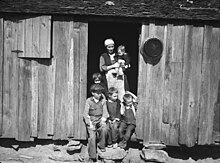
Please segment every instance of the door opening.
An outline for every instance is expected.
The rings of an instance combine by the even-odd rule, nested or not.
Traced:
[[[89,89],[92,83],[92,74],[96,72],[100,72],[99,67],[99,58],[101,54],[105,52],[104,41],[104,40],[108,38],[112,38],[115,42],[115,49],[120,45],[124,45],[128,54],[130,58],[130,60],[131,68],[126,72],[130,89],[132,93],[137,94],[138,72],[138,48],[139,50],[138,44],[139,38],[140,24],[127,23],[99,22],[90,22],[89,25],[89,31],[88,36],[89,41],[88,60],[88,69],[87,73],[88,77],[87,82],[87,96],[90,96]]]

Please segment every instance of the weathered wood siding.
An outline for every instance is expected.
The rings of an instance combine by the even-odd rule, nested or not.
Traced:
[[[70,137],[77,139],[86,139],[86,131],[83,119],[84,104],[86,99],[87,77],[88,23],[81,20],[76,20],[72,18],[65,19],[61,16],[57,16],[53,17],[45,16],[4,18],[0,18],[0,136],[3,138],[14,138],[21,141],[26,141],[35,140],[32,138],[47,139],[66,139]],[[158,37],[163,43],[164,47],[162,57],[157,65],[152,65],[145,62],[141,54],[139,57],[138,92],[139,102],[136,132],[139,139],[143,139],[144,143],[157,142],[163,142],[168,145],[173,145],[186,144],[187,146],[210,144],[212,143],[212,137],[214,110],[217,99],[220,80],[220,26],[187,24],[183,22],[179,23],[169,22],[150,21],[142,24],[140,43],[150,37]]]
[[[0,66],[2,67],[0,70],[0,100],[0,136],[3,138],[14,138],[20,141],[26,141],[35,140],[32,138],[47,139],[66,139],[73,136],[76,139],[86,139],[86,131],[82,116],[84,105],[86,99],[87,71],[88,28],[88,23],[76,22],[72,20],[55,20],[52,28],[51,16],[37,16],[35,17],[19,17],[11,19],[10,18],[0,19]],[[53,47],[53,53],[51,50],[51,44]]]
[[[14,21],[8,20],[4,20],[4,52],[3,61],[4,65],[3,70],[3,119],[2,136],[3,137],[14,138],[18,139],[18,126],[19,128],[18,121],[19,123],[18,115],[18,111],[19,105],[18,101],[19,77],[19,59],[17,58],[17,54],[12,51],[17,50],[17,23]]]
[[[56,61],[55,73],[55,86],[54,121],[54,139],[60,138],[65,139],[68,137],[73,137],[77,139],[86,139],[86,134],[85,125],[83,121],[83,114],[86,97],[87,75],[87,61],[88,39],[88,24],[81,22],[75,22],[71,20],[57,20],[55,19],[53,23],[53,56]]]
[[[200,145],[211,144],[212,140],[212,134],[214,110],[214,105],[217,100],[218,89],[218,85],[220,78],[220,28],[206,25],[186,25],[182,23],[176,24],[174,23],[170,24],[153,21],[155,22],[143,23],[141,35],[141,42],[150,37],[157,37],[162,41],[164,46],[163,51],[163,55],[159,62],[155,65],[153,65],[146,63],[141,54],[139,58],[138,95],[140,101],[138,111],[137,134],[139,138],[143,140],[145,144],[153,142],[164,142],[165,144],[174,145],[184,144],[191,147],[197,143]]]

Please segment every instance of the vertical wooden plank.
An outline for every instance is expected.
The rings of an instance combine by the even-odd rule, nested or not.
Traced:
[[[74,132],[73,127],[73,90],[73,85],[74,85],[73,81],[74,75],[73,77],[74,69],[73,65],[74,61],[73,50],[74,50],[73,39],[73,23],[74,22],[71,21],[67,22],[66,27],[67,32],[66,35],[66,41],[67,47],[66,51],[68,55],[66,57],[67,66],[66,64],[67,76],[66,83],[67,93],[66,98],[67,102],[66,109],[65,114],[66,112],[65,118],[66,116],[66,124],[64,129],[65,133],[65,138],[72,137],[74,136],[73,133]]]
[[[150,64],[147,63],[146,72],[147,70],[147,77],[146,86],[145,91],[146,89],[146,104],[147,104],[145,112],[145,114],[149,115],[146,118],[145,116],[144,135],[144,144],[146,144],[150,142],[154,141],[152,137],[154,133],[153,131],[152,120],[155,117],[151,117],[155,114],[151,113],[153,112],[152,104],[153,106],[153,100],[152,89],[151,89],[153,81],[152,82],[153,76],[153,72],[154,66]],[[155,37],[156,31],[155,21],[154,20],[150,22],[149,27],[149,38],[154,37]]]
[[[49,66],[49,71],[48,75],[49,75],[48,95],[49,95],[48,100],[48,116],[47,121],[48,119],[47,124],[47,134],[51,136],[54,135],[54,111],[55,105],[54,107],[55,100],[54,102],[55,98],[55,83],[56,67],[56,59],[54,58],[51,59],[51,64]]]
[[[57,60],[59,56],[59,52],[60,52],[58,47],[61,45],[59,45],[60,41],[59,39],[60,39],[59,35],[60,31],[60,25],[58,21],[54,20],[53,25],[53,39],[52,44],[53,42],[52,48],[53,46],[52,54],[53,52],[52,57],[53,55],[56,60]],[[55,119],[58,119],[57,114],[59,117],[59,112],[60,102],[56,103],[57,98],[59,100],[60,98],[56,96],[60,96],[60,93],[58,89],[57,91],[58,87],[56,79],[57,77],[57,67],[58,69],[57,63],[55,69],[56,69],[55,76],[55,95],[54,99],[55,97],[54,110],[54,134],[53,139],[55,139],[60,136],[56,136],[58,135],[57,126],[57,120]]]
[[[146,82],[146,86],[144,90],[146,91],[146,95],[145,99],[142,100],[145,100],[145,113],[144,111],[146,118],[145,116],[144,127],[144,138],[143,140],[145,144],[146,142],[146,144],[150,142],[151,138],[151,129],[152,131],[151,125],[152,121],[151,123],[151,111],[152,113],[151,108],[152,103],[151,90],[149,88],[150,84],[151,86],[152,70],[153,66],[149,64],[147,64],[146,67],[146,77],[147,75]],[[141,102],[141,99],[140,100]]]
[[[151,116],[151,130],[150,141],[153,142],[160,142],[162,117],[163,103],[163,86],[164,64],[164,60],[165,56],[163,55],[159,62],[155,65],[152,68],[152,72],[151,85],[149,85],[149,90],[150,88],[152,101],[150,116]],[[155,27],[155,37],[156,37],[162,41],[164,45],[164,25],[158,24],[156,24]]]
[[[85,124],[83,120],[83,115],[85,103],[87,95],[87,65],[88,47],[88,23],[80,23],[80,90],[79,94],[80,92],[79,111],[79,124],[81,127],[80,134],[80,138],[82,139],[86,139],[86,131]]]
[[[172,47],[173,33],[173,26],[172,24],[168,24],[165,26],[164,37],[164,45],[163,52],[164,60],[163,81],[164,79],[163,86],[163,105],[161,129],[161,141],[166,144],[169,144],[169,118],[170,100],[170,87],[169,89],[170,75],[171,69],[170,65],[172,53],[173,45]]]
[[[38,69],[38,63],[36,59],[34,60],[35,59],[31,60],[32,75],[31,78],[31,91],[32,95],[31,104],[31,137],[37,137],[38,135],[38,106],[39,93],[38,82],[39,78]],[[33,37],[32,41],[32,56],[36,58],[37,58],[40,56],[39,43],[39,24],[40,18],[38,17],[34,17],[36,18],[32,18],[32,28],[33,34],[32,32]]]
[[[33,37],[32,52],[32,57],[36,58],[40,58],[41,54],[40,53],[40,17],[34,17],[36,18],[32,18],[33,30],[33,34],[32,32]]]
[[[48,92],[49,86],[49,72],[48,74],[50,63],[50,59],[39,59],[37,60],[38,62],[38,100],[38,138],[43,139],[50,138],[48,137],[47,128],[48,123],[47,125],[49,115],[48,114],[48,104],[49,96]]]
[[[147,92],[146,93],[143,97],[143,99],[140,98],[140,102],[141,101],[143,100],[143,104],[141,104],[141,106],[143,105],[145,110],[144,111],[144,115],[146,115],[145,120],[144,118],[144,123],[143,128],[144,126],[143,135],[144,139],[143,140],[144,144],[150,143],[149,142],[151,138],[151,111],[152,99],[150,95],[151,91],[149,88],[149,87],[151,83],[152,74],[152,70],[153,66],[152,65],[145,62],[144,61],[145,67],[145,73],[146,79],[142,81],[146,81],[146,85],[142,85],[144,86],[143,91]],[[147,30],[149,29],[148,33],[148,37],[152,37],[152,36],[154,32],[151,32],[154,30],[155,26],[154,24],[150,23],[148,29],[145,30]],[[145,100],[145,104],[144,102]]]
[[[60,128],[59,124],[60,122],[60,118],[61,112],[60,114],[61,106],[61,100],[60,102],[61,97],[60,86],[59,87],[60,81],[62,79],[58,79],[60,78],[60,68],[61,70],[60,64],[56,63],[56,68],[55,83],[55,101],[54,108],[55,106],[54,114],[55,118],[54,125],[54,134],[53,138],[56,139],[58,139],[60,136]],[[57,63],[59,59],[60,60],[59,56],[61,52],[60,48],[62,47],[60,44],[63,35],[62,30],[62,24],[58,21],[54,21],[53,30],[53,55],[54,57],[57,61]]]
[[[54,135],[54,139],[66,139],[67,137],[67,125],[68,127],[67,121],[68,115],[67,117],[68,111],[68,87],[67,83],[68,79],[68,62],[69,54],[68,47],[70,43],[69,42],[69,22],[54,21],[54,26],[54,34],[53,32],[54,38],[54,56],[56,60],[56,73],[55,94],[55,118]]]
[[[137,123],[136,132],[138,140],[139,139],[143,139],[144,137],[144,133],[145,127],[144,129],[145,123],[145,116],[147,116],[148,114],[145,115],[145,110],[147,109],[145,104],[146,96],[146,90],[145,92],[146,86],[146,78],[147,80],[146,69],[147,65],[144,60],[143,56],[139,53],[139,63],[138,80],[138,91],[137,95],[139,99],[138,109],[137,111],[137,115],[136,115],[138,120]],[[141,34],[140,43],[141,41],[141,45],[148,36],[149,34],[149,25],[147,24],[142,24]],[[142,44],[140,47],[141,48]]]
[[[213,92],[217,91],[217,93],[212,93],[213,97],[209,98],[213,100],[213,104],[211,101],[212,106],[211,105],[211,109],[213,105],[214,103],[214,111],[213,128],[213,132],[212,137],[213,135],[213,141],[217,142],[220,141],[220,136],[219,138],[220,130],[220,70],[220,54],[219,56],[220,48],[220,30],[219,25],[218,27],[214,27],[213,30],[214,40],[216,40],[216,47],[213,43],[213,52],[214,56],[212,62],[215,61],[213,67],[214,65],[214,70],[212,71],[215,71],[214,76],[216,75],[218,80],[218,82],[217,87],[215,84],[216,80],[215,76],[211,82],[213,83],[211,89],[212,87]],[[217,100],[216,98],[217,95]],[[209,126],[211,125],[210,123]]]
[[[79,31],[79,24],[78,22],[74,22],[74,55],[74,93],[74,127],[74,138],[76,139],[80,139],[79,135],[78,133],[80,129],[79,122],[79,103],[79,94],[80,88],[79,90],[80,85],[80,81],[79,83],[80,77],[80,73],[79,69],[80,65],[80,53],[79,48],[80,50]]]
[[[38,135],[38,100],[39,96],[38,91],[38,62],[35,60],[31,60],[31,76],[32,74],[31,79],[31,98],[32,96],[31,101],[31,137],[37,137]]]
[[[74,92],[75,94],[74,89],[74,45],[73,30],[74,30],[73,26],[73,22],[70,23],[69,34],[70,34],[69,39],[70,40],[69,43],[70,43],[69,48],[69,56],[68,63],[69,61],[68,76],[68,109],[68,127],[68,137],[73,137],[74,135],[74,118],[73,120],[74,114]]]
[[[19,87],[18,94],[19,102],[18,117],[19,121],[18,123],[19,127],[18,129],[19,131],[18,136],[18,140],[21,141],[30,141],[31,131],[31,108],[30,110],[31,102],[31,97],[32,99],[31,92],[31,61],[27,59],[19,59],[20,66],[19,71]]]
[[[171,91],[170,97],[171,97],[170,103],[169,116],[169,127],[170,125],[169,132],[169,145],[178,146],[179,144],[179,128],[180,110],[181,93],[181,89],[182,71],[182,63],[171,63],[171,79],[170,83]]]
[[[214,43],[212,39],[212,27],[210,26],[205,26],[204,33],[203,55],[202,66],[202,71],[201,86],[201,90],[200,95],[201,93],[200,106],[199,126],[199,128],[198,143],[203,145],[207,143],[208,143],[208,135],[210,133],[206,131],[211,129],[207,127],[210,120],[211,119],[213,119],[212,115],[213,113],[211,108],[209,108],[210,103],[209,99],[211,93],[212,94],[214,92],[210,92],[210,83],[211,67],[211,59],[213,56],[211,52],[211,43]],[[210,113],[211,110],[211,115]]]
[[[25,19],[20,18],[18,21],[18,25],[17,38],[17,50],[20,52],[17,54],[18,58],[21,54],[22,56],[25,55],[25,43],[26,45],[25,40],[26,34],[25,32],[26,28],[25,23]],[[28,38],[31,39],[31,38],[32,37]]]
[[[39,43],[40,47],[40,58],[50,58],[51,53],[50,55],[51,39],[51,16],[41,16],[40,19],[40,39],[39,37],[40,41]]]
[[[189,71],[191,68],[191,55],[188,55],[191,53],[192,35],[193,31],[192,30],[193,27],[189,25],[186,25],[185,27],[184,52],[183,67],[183,71],[182,90],[182,94],[181,105],[180,124],[180,130],[179,143],[182,144],[186,144],[187,138],[187,128],[188,110],[189,96],[188,98],[189,90],[189,78],[190,74]]]
[[[180,112],[181,96],[181,92],[182,72],[182,63],[184,48],[184,26],[180,25],[178,25],[173,27],[173,33],[172,46],[173,46],[171,59],[170,70],[170,80],[169,84],[170,92],[170,98],[169,117],[170,130],[169,133],[169,144],[171,145],[178,146],[179,134],[179,128]]]
[[[3,119],[3,99],[2,101],[3,97],[3,86],[2,88],[3,84],[3,61],[4,55],[3,55],[4,39],[4,29],[3,18],[0,18],[0,136],[2,135]]]
[[[193,29],[192,44],[191,55],[193,55],[191,59],[192,59],[192,68],[190,73],[190,77],[189,86],[190,84],[189,101],[188,105],[189,107],[189,118],[187,122],[188,124],[187,129],[188,129],[187,133],[188,132],[187,136],[188,140],[186,145],[191,146],[195,144],[197,140],[198,136],[198,130],[199,106],[200,95],[201,77],[201,66],[202,56],[203,36],[203,32],[204,28],[202,27],[194,27]],[[197,129],[197,130],[194,129],[198,128]]]
[[[20,54],[23,54],[25,58],[27,56],[32,56],[32,50],[33,38],[32,34],[33,34],[32,22],[32,18],[28,18],[30,19],[25,19],[25,34],[24,39],[25,37],[24,42],[24,51],[25,49],[24,53],[20,53],[19,52],[19,56],[20,58]]]
[[[213,128],[213,123],[217,124],[215,125],[220,125],[220,122],[219,124],[220,119],[220,115],[218,118],[219,118],[219,121],[215,122],[217,121],[214,121],[214,114],[216,114],[216,112],[215,108],[216,109],[219,109],[219,110],[217,110],[218,113],[220,112],[220,104],[219,106],[220,100],[219,102],[220,97],[220,93],[218,89],[220,86],[220,46],[220,28],[218,27],[213,27],[212,36],[213,36],[212,38],[216,45],[214,44],[211,45],[212,53],[210,53],[214,56],[211,59],[211,69],[210,90],[211,94],[209,98],[210,98],[210,103],[209,108],[211,109],[210,112],[210,118],[208,124],[208,143],[211,144],[213,140],[211,139]],[[217,114],[218,116],[219,114]]]
[[[210,26],[205,26],[204,35],[203,55],[202,68],[201,96],[200,105],[199,129],[198,144],[200,145],[211,144],[212,142],[212,136],[214,115],[214,111],[215,103],[217,103],[218,90],[218,86],[220,77],[219,72],[220,68],[219,64],[220,56],[219,58],[220,44],[220,30],[217,28],[213,28]]]
[[[17,23],[10,21],[12,20],[7,20],[5,21],[4,22],[4,68],[3,83],[3,132],[2,137],[13,138],[18,138],[18,125],[17,121],[18,109],[18,71],[19,67],[17,59],[17,54],[13,52],[13,50],[17,50]]]
[[[173,26],[172,24],[168,24],[167,27],[167,44],[168,45],[164,46],[164,51],[166,52],[165,61],[165,65],[164,82],[164,98],[163,104],[164,102],[163,111],[163,116],[162,121],[164,124],[168,124],[169,122],[169,118],[170,100],[170,91],[171,91],[169,87],[170,79],[170,75],[171,69],[170,65],[172,54],[173,44],[172,46],[173,35],[172,30]]]
[[[184,54],[183,81],[182,90],[183,88],[182,97],[181,117],[180,134],[180,143],[186,144],[186,145],[190,147],[194,145],[196,143],[198,134],[198,127],[199,107],[201,76],[201,65],[202,55],[203,33],[203,27],[197,27],[187,26],[186,28],[185,43],[186,47],[184,47]]]

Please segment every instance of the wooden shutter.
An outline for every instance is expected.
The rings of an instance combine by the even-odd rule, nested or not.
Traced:
[[[20,29],[18,35],[18,49],[13,49],[18,51],[18,57],[31,58],[51,58],[50,50],[51,46],[51,16],[39,16],[37,17],[25,18],[18,21],[22,22],[20,26],[19,27]]]

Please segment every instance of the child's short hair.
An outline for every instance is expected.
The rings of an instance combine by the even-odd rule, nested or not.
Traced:
[[[119,45],[121,46],[118,46],[117,50],[119,51],[120,49],[120,51],[125,52],[125,46],[123,45]]]
[[[131,94],[125,93],[127,94],[124,94],[123,98],[123,102],[126,102],[124,103],[129,102],[133,101],[133,98]]]
[[[101,74],[97,72],[98,73],[94,73],[92,76],[93,81],[100,80],[98,81],[102,81],[102,75]]]
[[[91,84],[90,91],[92,93],[102,93],[104,91],[104,87],[99,84],[93,84],[92,86]]]
[[[108,90],[108,96],[110,96],[115,93],[118,93],[118,90],[114,87],[110,87]]]

